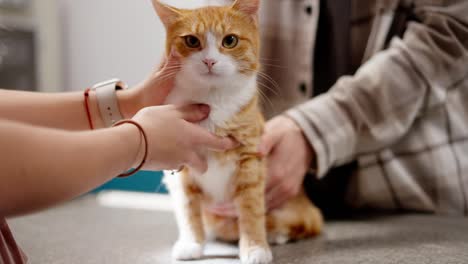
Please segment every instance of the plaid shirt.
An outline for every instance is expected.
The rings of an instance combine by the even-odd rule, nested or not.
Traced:
[[[394,38],[386,50],[377,52],[361,66],[355,75],[343,77],[325,94],[309,100],[313,93],[312,59],[318,16],[319,0],[277,0],[263,2],[262,28],[263,34],[263,59],[267,59],[266,71],[279,84],[274,92],[267,93],[273,107],[266,111],[272,116],[284,111],[300,125],[316,153],[318,167],[317,174],[321,178],[333,167],[357,158],[359,165],[358,172],[352,177],[347,198],[353,206],[386,209],[401,209],[454,214],[468,214],[468,15],[468,1],[414,1],[414,13],[420,22],[410,22],[402,39]],[[364,50],[378,50],[375,46],[369,49],[369,43],[378,44],[379,31],[385,30],[385,12],[375,12],[381,4],[389,9],[394,8],[392,1],[369,1],[359,0],[352,3],[352,55],[354,63],[366,56]],[[284,65],[286,69],[275,66]]]
[[[259,76],[265,97],[264,109],[268,117],[283,113],[294,119],[301,127],[316,153],[317,161],[317,176],[322,177],[333,167],[357,159],[359,164],[358,172],[352,177],[347,200],[355,207],[366,207],[384,209],[400,209],[449,214],[468,215],[468,0],[427,0],[401,1],[414,3],[414,14],[419,22],[410,22],[402,39],[394,38],[386,50],[380,51],[382,36],[385,37],[387,16],[398,4],[396,0],[353,0],[351,26],[351,58],[353,66],[361,66],[355,75],[342,77],[327,93],[313,98],[313,59],[319,12],[319,0],[263,0],[260,19],[263,42],[261,61],[268,77]],[[212,0],[208,3],[221,2],[228,3],[228,0]]]

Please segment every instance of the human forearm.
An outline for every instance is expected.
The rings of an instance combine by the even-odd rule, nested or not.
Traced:
[[[40,126],[70,130],[85,130],[89,129],[89,124],[84,103],[84,96],[83,92],[58,93],[40,93],[0,90],[0,118],[7,119]],[[117,92],[120,109],[124,118],[131,118],[140,108],[137,94],[130,89],[125,91],[121,91]],[[90,92],[89,103],[89,108],[93,124],[95,128],[102,128],[103,124],[94,92]]]
[[[1,173],[0,178],[0,215],[13,215],[25,213],[47,207],[59,202],[67,200],[84,193],[109,180],[120,173],[130,168],[137,159],[140,140],[138,129],[130,125],[90,132],[68,132],[50,129],[34,128],[26,125],[5,121],[1,121],[0,126],[0,143],[2,147],[0,169]]]
[[[352,77],[343,78],[326,94],[292,110],[287,114],[300,124],[317,154],[318,174],[322,177],[331,166],[340,165],[362,153],[374,152],[393,144],[402,138],[414,125],[415,120],[434,106],[443,105],[447,97],[447,91],[466,75],[468,45],[466,41],[468,29],[466,25],[466,17],[457,13],[463,5],[467,8],[468,4],[460,1],[459,8],[417,8],[421,23],[410,23],[403,40],[393,41],[389,49],[375,56]]]
[[[86,111],[83,92],[61,93],[57,93],[53,94],[0,90],[0,119],[6,119],[39,126],[64,129],[69,130],[88,130],[90,127]],[[128,119],[133,117],[140,109],[151,106],[162,105],[173,86],[173,78],[180,65],[175,57],[171,56],[159,70],[151,73],[149,77],[134,87],[130,89],[121,90],[116,93],[118,105],[123,118]],[[98,103],[94,90],[89,93],[89,107],[91,118],[94,128],[102,128],[104,124],[99,111]]]

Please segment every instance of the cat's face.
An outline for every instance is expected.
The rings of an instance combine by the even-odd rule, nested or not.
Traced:
[[[176,9],[160,3],[158,0],[152,0],[158,14],[166,28],[167,36],[166,51],[168,55],[172,50],[182,57],[181,61],[183,70],[205,81],[212,82],[229,79],[238,75],[251,76],[255,75],[259,65],[258,59],[259,53],[259,38],[257,22],[257,13],[259,5],[259,0],[237,0],[232,6],[216,7],[208,7],[192,10],[186,10]]]

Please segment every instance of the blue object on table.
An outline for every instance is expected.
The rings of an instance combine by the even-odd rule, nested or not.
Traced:
[[[136,174],[130,177],[122,178],[116,178],[96,189],[92,192],[98,192],[104,190],[118,190],[131,191],[148,192],[155,193],[153,192],[162,193],[167,193],[167,190],[162,182],[163,173],[159,171],[155,172],[151,171],[141,171]]]

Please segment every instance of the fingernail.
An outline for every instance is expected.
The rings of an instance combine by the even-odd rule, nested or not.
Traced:
[[[204,104],[202,104],[198,105],[198,106],[201,112],[205,114],[206,115],[210,113],[210,108],[209,106]]]

